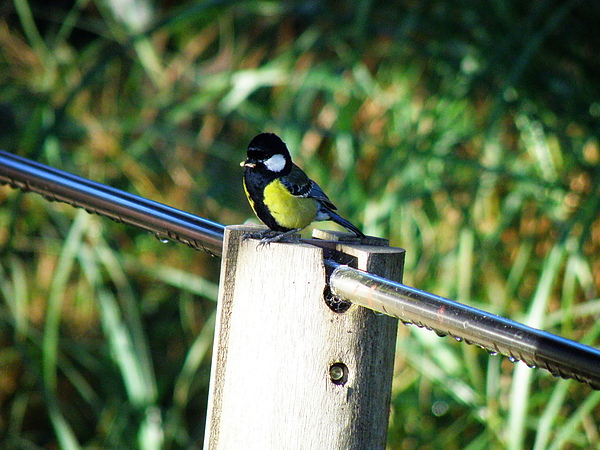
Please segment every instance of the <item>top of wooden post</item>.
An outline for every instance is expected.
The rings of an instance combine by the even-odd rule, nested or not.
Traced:
[[[205,447],[212,450],[237,448],[278,449],[282,448],[347,450],[358,449],[385,449],[397,320],[357,306],[340,314],[329,308],[324,299],[327,283],[324,261],[325,256],[349,261],[354,267],[401,281],[403,249],[389,249],[381,239],[346,240],[348,233],[318,231],[317,236],[328,238],[274,243],[263,245],[256,239],[243,239],[245,233],[256,232],[256,228],[233,226],[226,229],[212,370]]]

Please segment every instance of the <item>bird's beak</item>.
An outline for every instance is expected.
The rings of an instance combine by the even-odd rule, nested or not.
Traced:
[[[256,165],[257,164],[248,160],[246,160],[241,162],[240,161],[240,166],[243,167],[247,167],[254,168]]]

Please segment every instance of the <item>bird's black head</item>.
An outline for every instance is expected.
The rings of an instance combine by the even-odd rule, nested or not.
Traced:
[[[291,171],[292,165],[291,157],[285,143],[276,135],[272,133],[262,133],[253,138],[248,147],[247,154],[247,159],[242,163],[246,170],[253,170],[276,176],[282,176],[287,174]]]

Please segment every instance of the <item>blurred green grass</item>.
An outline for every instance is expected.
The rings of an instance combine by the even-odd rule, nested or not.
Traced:
[[[592,1],[393,2],[253,1],[170,2],[81,0],[46,3],[30,0],[17,0],[0,6],[0,148],[227,224],[240,223],[252,216],[242,193],[239,166],[249,140],[260,131],[276,131],[288,144],[296,161],[329,193],[344,214],[370,234],[385,237],[408,250],[404,282],[595,346],[599,343],[600,229],[599,221],[600,39],[596,32],[600,6]],[[180,245],[163,244],[146,233],[3,187],[0,191],[0,442],[1,448],[184,448],[202,443],[219,261]],[[388,445],[390,449],[431,448],[592,448],[600,444],[598,394],[575,382],[554,379],[550,375],[413,327],[400,327]]]

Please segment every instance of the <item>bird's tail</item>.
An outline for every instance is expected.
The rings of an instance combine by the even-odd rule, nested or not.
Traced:
[[[366,237],[356,226],[333,211],[327,210],[330,216],[330,220],[342,226],[348,230],[352,232],[358,237]]]

